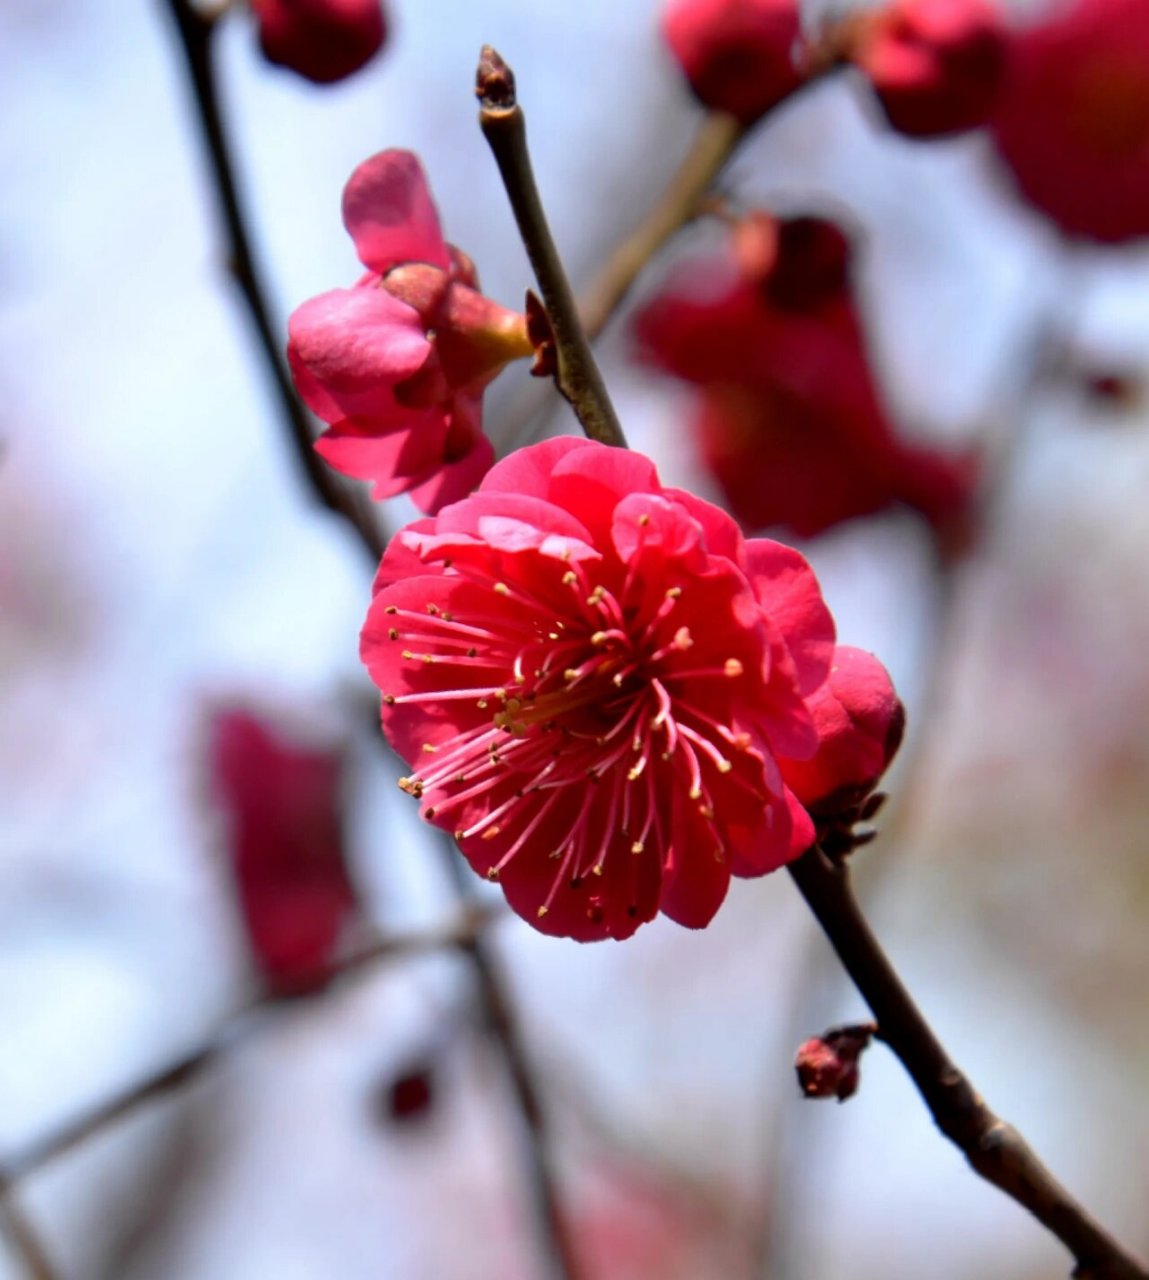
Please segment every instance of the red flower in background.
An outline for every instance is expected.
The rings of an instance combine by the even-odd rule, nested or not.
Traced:
[[[383,730],[414,772],[400,784],[422,802],[423,817],[453,833],[474,869],[500,883],[513,909],[544,932],[586,940],[627,937],[660,910],[683,926],[707,924],[726,895],[730,876],[761,876],[801,853],[813,839],[813,822],[783,782],[779,761],[813,755],[818,740],[806,699],[824,683],[834,650],[834,627],[811,569],[796,551],[769,540],[745,541],[728,515],[689,494],[661,488],[652,462],[632,452],[564,437],[520,450],[493,469],[475,495],[399,533],[384,557],[362,639],[362,657],[383,695]]]
[[[254,957],[269,988],[281,994],[298,994],[318,989],[329,979],[343,934],[359,915],[357,898],[346,867],[341,803],[342,757],[333,751],[304,750],[284,739],[269,724],[242,710],[220,712],[213,720],[210,747],[210,774],[214,798],[227,819],[227,850],[248,940]]]
[[[478,292],[474,264],[444,239],[419,160],[410,152],[391,150],[376,155],[356,168],[343,194],[343,221],[368,272],[353,288],[332,290],[301,305],[290,318],[288,355],[298,390],[311,410],[331,426],[315,447],[330,464],[347,475],[371,481],[378,499],[408,491],[421,510],[432,512],[468,493],[492,464],[494,454],[481,425],[482,391],[509,361],[533,354],[524,316],[501,307]]]
[[[992,130],[995,146],[1023,196],[1052,220],[1065,234],[1115,243],[1149,234],[1149,7],[1144,0],[1077,0],[1058,7],[1051,17],[1015,34],[1007,84]]]
[[[737,517],[746,527],[782,526],[801,536],[813,536],[842,521],[903,503],[917,510],[939,531],[959,518],[970,497],[975,470],[971,457],[955,459],[900,439],[889,421],[873,378],[848,277],[848,250],[840,230],[818,218],[779,220],[759,214],[741,225],[728,261],[699,261],[683,267],[669,288],[640,313],[636,321],[640,358],[702,389],[695,427],[704,459]]]
[[[731,113],[745,126],[753,123],[804,83],[804,75],[794,64],[800,29],[797,0],[671,0],[664,12],[661,25],[664,38],[699,101],[709,108]]]
[[[386,20],[381,0],[251,0],[258,26],[261,49],[270,62],[289,68],[313,82],[324,84],[340,80],[356,72],[382,48],[387,34]]]
[[[986,0],[896,0],[882,8],[869,12],[851,24],[850,57],[868,77],[892,128],[913,137],[936,137],[976,128],[988,122],[1000,92],[1006,69],[1009,34],[999,11]]]

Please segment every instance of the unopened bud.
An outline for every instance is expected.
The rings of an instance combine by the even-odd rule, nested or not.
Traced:
[[[808,1098],[837,1098],[840,1103],[854,1094],[859,1086],[859,1058],[868,1046],[876,1029],[875,1024],[860,1024],[833,1029],[822,1036],[809,1038],[798,1049],[795,1059],[795,1067],[802,1092]]]

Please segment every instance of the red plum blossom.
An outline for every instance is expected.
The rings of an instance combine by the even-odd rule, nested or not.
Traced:
[[[1010,35],[1000,12],[986,0],[896,0],[854,22],[851,58],[868,78],[892,128],[913,137],[938,137],[980,127],[989,121],[1005,76]]]
[[[1149,235],[1149,7],[1144,0],[1072,0],[1014,35],[1007,85],[991,131],[997,151],[1022,196],[1043,213],[1065,234],[1113,244]]]
[[[814,536],[838,523],[901,503],[918,511],[940,532],[958,524],[970,496],[974,475],[972,458],[956,459],[901,439],[890,421],[872,373],[848,271],[848,247],[839,230],[820,218],[776,219],[757,214],[740,225],[726,258],[683,263],[667,288],[636,317],[639,358],[701,389],[693,425],[703,457],[736,517],[748,528],[779,526],[801,536]]]
[[[383,557],[361,643],[362,658],[381,692],[384,733],[412,771],[399,785],[421,802],[422,817],[452,833],[473,869],[501,885],[512,908],[543,932],[583,940],[627,937],[660,911],[685,927],[706,926],[726,895],[731,876],[761,876],[798,856],[815,838],[812,819],[784,781],[784,761],[812,757],[820,741],[809,700],[824,684],[835,656],[834,626],[813,573],[799,552],[767,539],[746,540],[729,515],[688,493],[662,487],[651,461],[634,452],[562,437],[520,450],[494,468],[474,495],[402,530]]]
[[[315,447],[328,463],[348,476],[371,481],[377,499],[408,491],[419,509],[430,513],[470,492],[493,462],[493,451],[481,424],[483,390],[509,361],[532,354],[524,316],[500,306],[480,294],[471,260],[442,238],[438,216],[417,157],[408,152],[390,149],[359,165],[343,192],[343,221],[368,272],[353,288],[332,290],[301,305],[290,318],[288,356],[298,390],[311,410],[330,426]]]

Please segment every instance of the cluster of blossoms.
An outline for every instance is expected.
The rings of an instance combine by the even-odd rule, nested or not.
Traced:
[[[779,219],[756,212],[735,227],[726,256],[683,263],[667,288],[636,317],[639,352],[642,359],[700,388],[694,424],[703,457],[733,511],[748,529],[779,525],[801,536],[813,536],[840,522],[901,503],[921,513],[939,534],[955,531],[971,498],[976,469],[972,456],[953,457],[901,439],[888,417],[872,374],[850,278],[850,246],[839,228],[818,217]]]
[[[701,927],[713,918],[733,876],[761,876],[801,854],[815,839],[814,810],[837,793],[869,790],[886,766],[900,736],[901,708],[884,669],[873,659],[835,648],[834,626],[813,573],[801,554],[775,541],[745,540],[730,516],[685,492],[662,488],[652,463],[635,453],[568,437],[521,449],[494,468],[474,495],[400,532],[383,558],[362,640],[362,658],[382,694],[383,730],[413,771],[401,785],[421,802],[423,818],[451,832],[474,869],[501,884],[513,909],[545,932],[584,940],[627,937],[661,911],[684,926]]]
[[[1149,6],[1137,0],[1055,0],[1026,22],[1017,21],[991,0],[890,0],[874,9],[840,19],[804,41],[799,38],[799,0],[671,0],[664,14],[663,32],[697,98],[709,108],[732,113],[748,126],[811,80],[842,64],[854,65],[868,84],[889,126],[910,137],[935,138],[986,127],[1000,164],[1020,194],[1067,235],[1113,243],[1149,235]]]

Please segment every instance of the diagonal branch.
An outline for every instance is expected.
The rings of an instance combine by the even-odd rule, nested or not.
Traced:
[[[353,524],[375,563],[381,556],[385,543],[374,521],[368,498],[338,481],[313,450],[313,429],[310,417],[295,391],[266,301],[267,293],[255,260],[219,104],[212,45],[219,14],[198,12],[190,0],[166,0],[179,34],[195,105],[203,144],[209,163],[229,252],[228,266],[245,304],[283,420],[288,429],[294,453],[309,488],[320,504]]]
[[[975,1171],[1031,1212],[1073,1255],[1077,1280],[1149,1280],[1149,1270],[1122,1247],[1052,1175],[1018,1132],[993,1112],[950,1058],[915,1004],[864,917],[853,894],[847,865],[832,862],[816,845],[788,867],[796,885],[828,937],[841,962],[878,1021],[878,1035],[903,1063],[942,1133],[960,1148]]]

